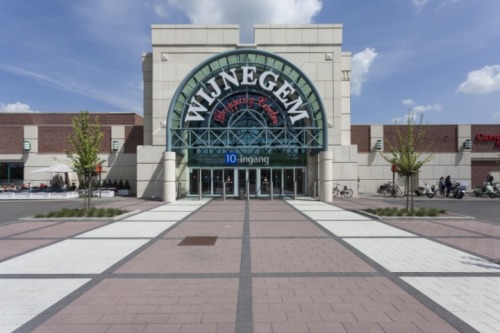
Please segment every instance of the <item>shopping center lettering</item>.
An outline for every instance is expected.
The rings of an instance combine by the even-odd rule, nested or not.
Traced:
[[[206,81],[207,87],[200,88],[191,99],[184,122],[185,121],[204,121],[208,111],[217,99],[223,95],[223,91],[229,91],[235,87],[246,86],[258,86],[264,91],[271,92],[283,106],[287,113],[292,124],[303,118],[309,118],[307,110],[300,109],[304,102],[293,86],[287,80],[280,80],[280,76],[272,71],[264,71],[260,74],[257,67],[249,66],[241,66],[237,68],[230,69],[231,75],[222,69],[217,75]],[[254,99],[241,101],[234,100],[222,109],[216,111],[216,120],[221,122],[227,112],[235,109],[235,106],[241,103],[254,104]],[[258,100],[259,105],[264,108],[270,118],[276,123],[276,113],[270,106],[265,103],[267,99],[263,98]]]
[[[498,147],[500,147],[500,134],[493,135],[489,134],[478,133],[476,136],[476,140],[483,142],[489,142],[487,141],[494,142],[495,142],[495,146]]]

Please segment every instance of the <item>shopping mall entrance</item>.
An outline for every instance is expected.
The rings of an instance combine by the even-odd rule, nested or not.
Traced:
[[[191,195],[240,197],[247,194],[254,197],[284,196],[307,195],[308,182],[318,180],[318,153],[327,150],[327,130],[325,112],[319,95],[310,81],[297,67],[275,54],[255,49],[239,49],[219,54],[193,69],[176,91],[169,109],[167,120],[167,152],[176,152],[176,179],[178,196]],[[171,176],[170,184],[175,182]]]
[[[190,187],[189,195],[200,195],[200,189],[203,196],[223,196],[225,187],[225,194],[229,197],[236,197],[248,192],[252,197],[269,197],[272,192],[273,196],[289,196],[293,195],[295,190],[297,195],[305,195],[306,181],[306,168],[301,167],[287,168],[274,168],[191,168],[189,174],[189,181]]]

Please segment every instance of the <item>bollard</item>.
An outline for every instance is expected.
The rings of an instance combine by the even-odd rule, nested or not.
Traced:
[[[223,181],[223,190],[222,188],[223,192],[222,194],[223,196],[223,201],[226,201],[226,183],[227,182]]]
[[[250,199],[250,194],[249,196],[250,192],[249,185],[249,180],[247,180],[246,183],[246,198],[248,202]]]
[[[294,181],[294,185],[293,196],[293,200],[296,200],[297,198],[297,183],[298,182]]]
[[[317,199],[317,181],[314,181],[313,186],[313,198],[316,199]]]
[[[270,200],[273,201],[273,183],[271,179],[270,184]]]
[[[198,180],[199,178],[198,185],[199,199],[201,202],[202,198],[202,186],[201,173],[201,169],[199,169],[199,175]]]

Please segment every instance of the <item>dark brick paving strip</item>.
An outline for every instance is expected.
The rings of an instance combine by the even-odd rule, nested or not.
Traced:
[[[287,333],[302,332],[476,332],[472,328],[345,242],[327,231],[280,200],[270,201],[253,200],[249,202],[214,200],[166,232],[161,234],[101,274],[85,275],[93,280],[20,328],[17,332],[174,332],[178,333],[195,332],[257,332]],[[176,244],[186,235],[207,235],[221,229],[235,228],[218,237],[216,244],[202,251],[192,247],[180,247],[184,252],[179,251]],[[266,221],[264,212],[279,212]],[[212,263],[207,265],[199,259]]]

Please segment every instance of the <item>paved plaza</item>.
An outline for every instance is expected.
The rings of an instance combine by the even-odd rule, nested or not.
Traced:
[[[0,225],[0,332],[62,332],[221,333],[432,332],[500,332],[500,225],[468,218],[398,218],[378,220],[356,212],[357,208],[385,203],[360,199],[340,200],[327,204],[307,198],[296,200],[252,200],[188,199],[166,204],[160,202],[131,199],[108,203],[135,210],[134,214],[117,221],[45,221],[23,220]]]

